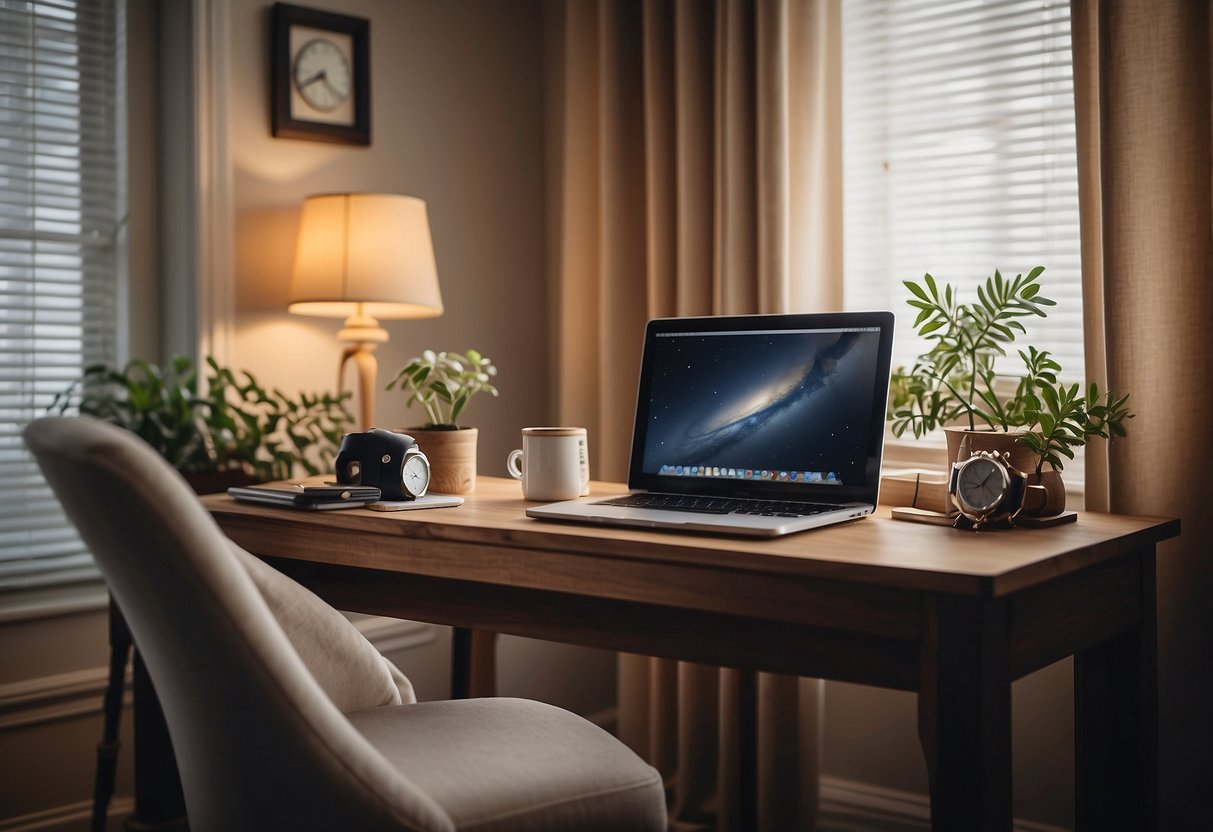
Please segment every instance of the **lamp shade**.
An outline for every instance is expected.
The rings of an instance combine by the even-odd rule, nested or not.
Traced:
[[[418,198],[391,194],[348,193],[309,196],[304,202],[294,264],[289,311],[298,314],[346,318],[358,314],[380,319],[434,318],[444,312],[425,202]]]

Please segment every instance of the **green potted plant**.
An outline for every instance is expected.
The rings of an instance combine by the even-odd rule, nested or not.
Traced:
[[[1092,383],[1086,386],[1058,381],[1062,366],[1046,351],[1031,346],[1016,350],[1024,371],[1011,385],[995,370],[995,359],[1006,354],[1019,335],[1027,334],[1022,319],[1047,316],[1046,309],[1057,304],[1041,294],[1040,277],[1045,268],[1038,266],[1025,275],[1006,280],[998,271],[977,288],[977,302],[961,303],[958,291],[950,284],[941,285],[928,273],[921,282],[903,281],[911,295],[907,303],[918,311],[913,327],[930,345],[909,370],[898,368],[891,377],[889,415],[895,437],[910,431],[916,438],[941,427],[947,432],[949,465],[955,459],[966,436],[971,450],[1006,450],[1012,453],[1012,463],[1050,490],[1049,514],[1064,509],[1064,492],[1059,473],[1067,460],[1092,437],[1125,437],[1125,422],[1133,416],[1126,407],[1128,396],[1118,397]]]
[[[472,492],[475,488],[478,429],[459,425],[459,421],[471,399],[479,393],[487,393],[495,397],[499,395],[491,380],[498,372],[492,361],[473,348],[463,353],[426,351],[408,362],[387,385],[386,390],[399,389],[408,393],[407,406],[418,404],[425,410],[426,421],[423,425],[405,429],[418,443],[431,464],[431,488],[434,492],[460,494]]]
[[[231,485],[291,477],[299,467],[312,476],[330,470],[340,442],[353,418],[344,405],[350,394],[301,394],[295,399],[276,389],[263,388],[248,371],[233,372],[207,357],[209,371],[203,391],[199,392],[198,374],[191,360],[177,355],[164,368],[137,358],[120,368],[99,364],[87,367],[82,377],[57,396],[48,410],[65,414],[70,408],[129,430],[141,437],[187,478],[199,494],[222,490]]]

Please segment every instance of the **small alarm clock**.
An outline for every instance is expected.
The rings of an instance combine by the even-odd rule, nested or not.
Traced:
[[[342,484],[360,484],[380,487],[383,501],[402,501],[418,499],[426,494],[430,479],[430,467],[428,459],[410,435],[374,428],[363,433],[348,433],[342,441],[335,465],[337,481]]]

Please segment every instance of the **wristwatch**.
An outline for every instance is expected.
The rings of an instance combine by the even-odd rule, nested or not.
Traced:
[[[960,514],[958,525],[961,517],[975,530],[984,524],[999,521],[1012,521],[1023,508],[1027,488],[1027,475],[1009,465],[1008,454],[991,451],[977,451],[967,458],[953,464],[950,474],[948,492]]]

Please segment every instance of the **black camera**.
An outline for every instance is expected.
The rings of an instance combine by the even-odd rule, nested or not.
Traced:
[[[410,435],[373,428],[366,432],[346,434],[342,442],[335,464],[337,481],[341,484],[362,484],[380,488],[382,501],[412,500],[425,495],[429,480],[429,462]]]

